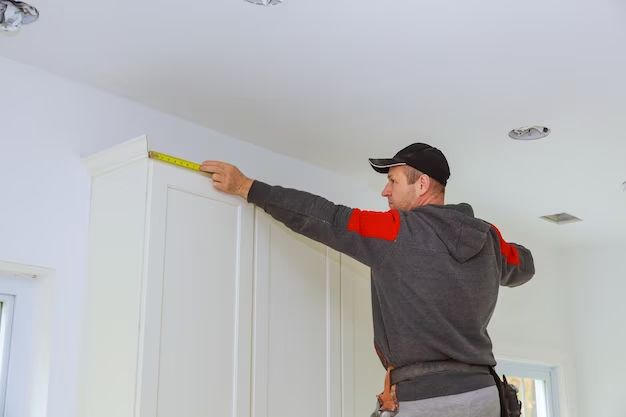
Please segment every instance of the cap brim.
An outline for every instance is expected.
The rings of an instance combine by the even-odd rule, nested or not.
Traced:
[[[374,159],[370,158],[369,161],[370,164],[375,171],[381,173],[387,173],[391,167],[398,166],[406,165],[406,163],[393,159]]]

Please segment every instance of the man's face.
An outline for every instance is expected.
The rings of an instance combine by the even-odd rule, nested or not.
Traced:
[[[381,194],[384,197],[388,198],[389,208],[392,209],[396,209],[400,211],[407,211],[416,207],[419,195],[419,181],[413,184],[408,184],[405,168],[404,166],[394,166],[396,167],[391,167],[388,173],[388,181]]]

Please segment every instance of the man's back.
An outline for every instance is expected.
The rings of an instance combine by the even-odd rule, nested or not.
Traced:
[[[376,349],[385,367],[399,367],[424,362],[452,360],[467,364],[495,366],[491,342],[487,332],[487,326],[496,305],[498,290],[505,276],[507,285],[519,285],[532,277],[534,269],[530,252],[521,246],[503,242],[494,226],[474,217],[471,207],[466,204],[439,206],[426,206],[400,213],[400,226],[396,237],[387,254],[372,266],[372,300]],[[400,384],[398,394],[400,400],[412,400],[459,393],[492,385],[494,380],[486,373],[454,375],[445,372],[419,379],[419,383]],[[503,253],[503,248],[518,253],[516,258]]]

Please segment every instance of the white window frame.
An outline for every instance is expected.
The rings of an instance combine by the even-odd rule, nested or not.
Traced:
[[[3,340],[1,359],[3,366],[0,375],[4,392],[0,412],[0,417],[25,416],[45,416],[48,404],[50,358],[50,347],[51,323],[47,308],[52,305],[52,281],[54,269],[0,260],[0,295],[5,294],[11,305],[5,312],[9,310],[11,315],[10,338]],[[33,337],[24,338],[31,330]],[[8,335],[9,325],[5,334]]]
[[[545,386],[547,399],[546,403],[548,417],[560,417],[559,388],[559,366],[554,366],[520,361],[506,360],[499,360],[495,370],[499,375],[514,376],[542,380],[546,382]]]
[[[9,363],[11,343],[15,298],[15,294],[8,294],[0,293],[0,301],[1,305],[0,318],[0,415],[5,416],[5,408],[7,385]]]

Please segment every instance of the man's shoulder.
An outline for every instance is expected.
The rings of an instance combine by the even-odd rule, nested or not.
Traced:
[[[461,202],[463,203],[438,205],[432,204],[427,205],[416,208],[406,213],[426,213],[441,216],[457,216],[461,215],[468,216],[474,218],[474,211],[472,207],[469,203]]]

